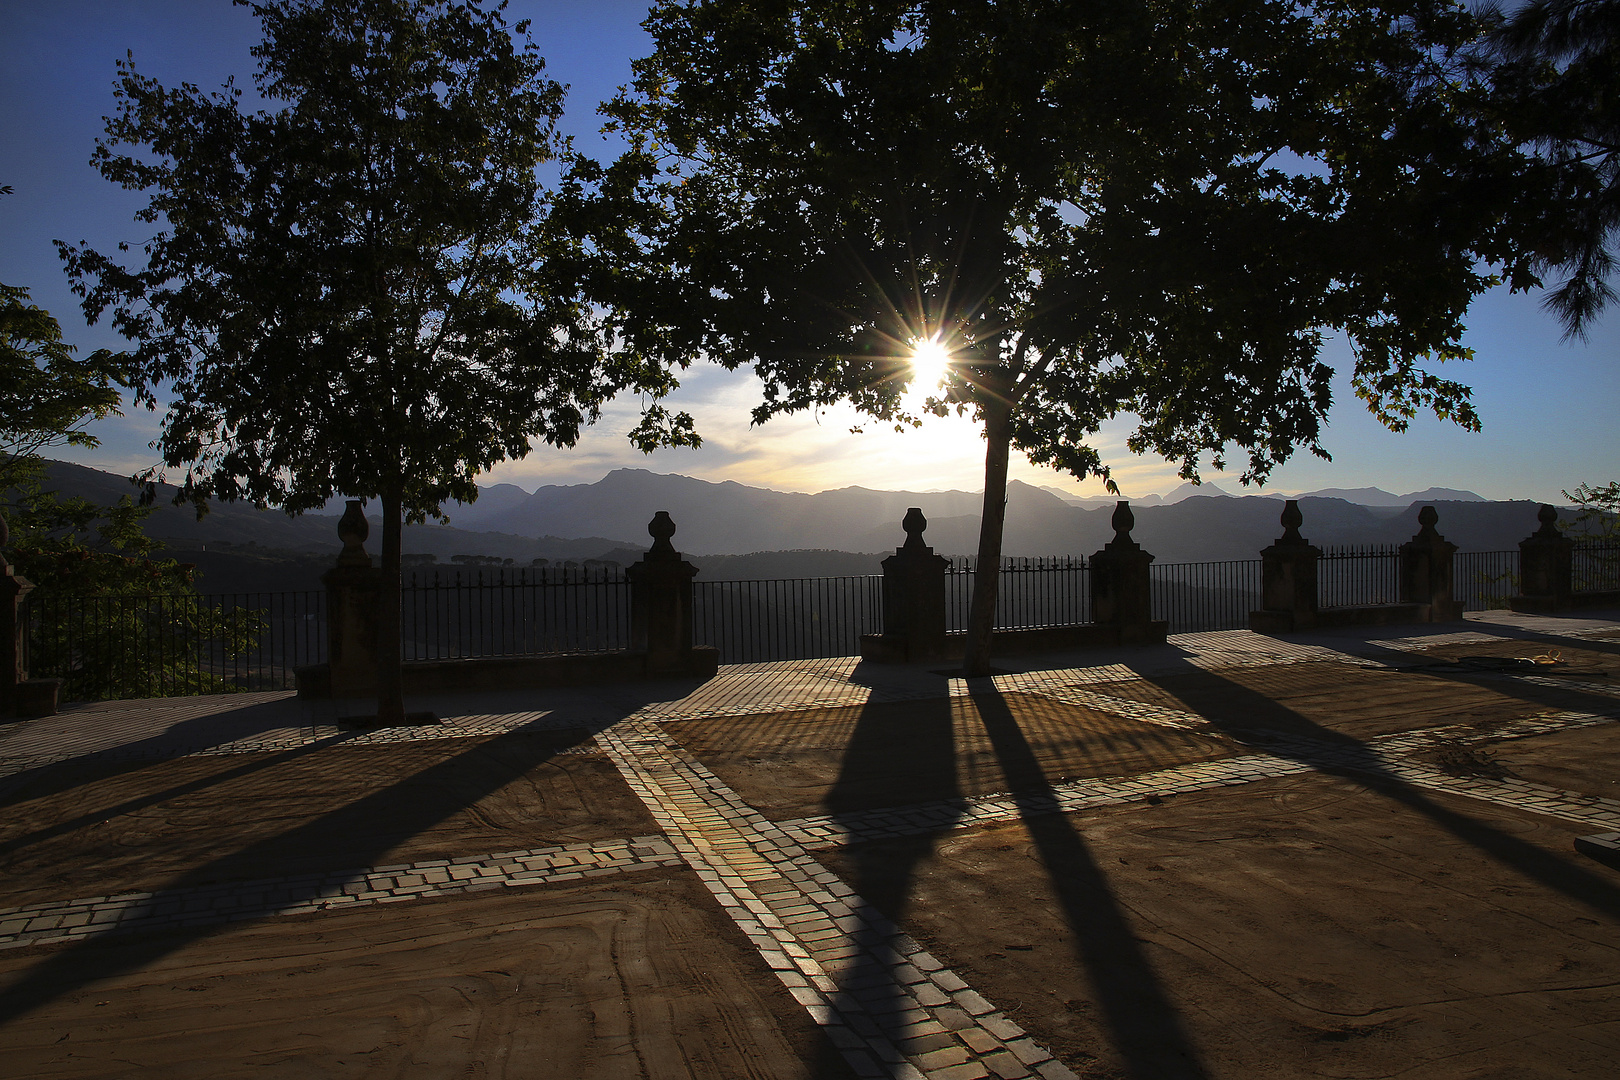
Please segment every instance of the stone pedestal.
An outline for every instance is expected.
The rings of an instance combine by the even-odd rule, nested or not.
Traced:
[[[1557,531],[1557,509],[1544,503],[1537,512],[1540,525],[1537,531],[1520,543],[1520,593],[1509,601],[1514,611],[1553,612],[1572,609],[1573,541]]]
[[[669,541],[677,529],[667,511],[658,511],[647,529],[655,542],[642,559],[626,569],[632,592],[631,649],[646,653],[646,670],[649,675],[687,675],[692,665],[692,581],[697,573],[697,568],[684,560]]]
[[[1438,515],[1434,506],[1424,506],[1419,513],[1420,531],[1409,541],[1401,546],[1399,555],[1400,585],[1400,601],[1405,604],[1418,604],[1425,608],[1427,617],[1420,615],[1422,621],[1445,622],[1461,620],[1463,605],[1453,599],[1453,557],[1457,548],[1436,531]]]
[[[1303,518],[1297,500],[1287,500],[1280,518],[1285,533],[1276,542],[1262,550],[1262,608],[1250,614],[1250,629],[1259,632],[1286,632],[1311,628],[1317,624],[1318,585],[1318,562],[1321,552],[1299,533]]]
[[[948,560],[936,554],[922,539],[928,522],[919,508],[909,508],[902,524],[908,540],[883,562],[883,633],[862,637],[862,654],[865,659],[892,662],[929,661],[947,659],[945,584]]]
[[[378,621],[382,583],[382,571],[373,565],[364,545],[370,531],[359,500],[350,500],[337,528],[345,546],[334,568],[321,577],[326,590],[328,657],[331,697],[372,697],[377,693],[378,671]]]
[[[21,604],[33,586],[27,580],[15,575],[9,562],[0,554],[0,720],[25,715],[21,699],[21,686],[28,677],[23,665],[23,654]],[[0,535],[4,534],[4,525],[0,522]]]
[[[1115,629],[1120,643],[1130,644],[1164,640],[1167,625],[1152,621],[1150,574],[1149,568],[1155,557],[1141,548],[1130,536],[1135,520],[1127,501],[1119,501],[1111,520],[1116,537],[1090,557],[1091,617],[1094,624]]]

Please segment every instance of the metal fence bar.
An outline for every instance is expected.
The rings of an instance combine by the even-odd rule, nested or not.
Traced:
[[[1620,589],[1620,540],[1577,541],[1572,553],[1572,587],[1575,592],[1611,591]]]
[[[1340,607],[1395,603],[1399,598],[1399,547],[1395,545],[1324,548],[1318,561],[1319,607]]]
[[[1242,561],[1150,564],[1150,599],[1152,618],[1169,622],[1169,633],[1183,633],[1247,628],[1250,611],[1260,608],[1262,563],[1259,559]]]

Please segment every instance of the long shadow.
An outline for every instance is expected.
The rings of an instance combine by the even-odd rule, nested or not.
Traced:
[[[99,783],[111,777],[141,771],[153,765],[286,726],[288,711],[283,702],[255,704],[184,720],[172,727],[133,742],[98,751],[90,751],[66,761],[55,761],[24,769],[0,780],[0,809],[25,800],[59,794],[90,783]],[[87,776],[83,767],[106,762],[114,766]]]
[[[1219,701],[1219,707],[1194,707],[1212,726],[1247,747],[1308,766],[1314,771],[1364,785],[1426,817],[1446,831],[1517,872],[1609,917],[1620,916],[1620,885],[1579,865],[1573,858],[1561,858],[1485,822],[1443,805],[1409,782],[1391,773],[1372,747],[1350,735],[1327,728],[1286,707],[1266,695],[1213,672],[1188,664],[1183,672],[1156,677],[1177,679],[1174,689],[1202,702]]]
[[[520,729],[481,742],[460,753],[325,815],[211,861],[171,880],[153,897],[152,908],[159,909],[183,899],[189,890],[213,882],[253,877],[283,849],[318,845],[332,834],[354,836],[350,851],[359,867],[374,865],[381,855],[513,781],[568,747],[589,739],[590,731],[549,731],[543,736]],[[178,925],[158,932],[122,935],[119,949],[104,947],[107,938],[92,938],[52,953],[0,993],[0,1026],[95,982],[130,972],[228,929],[231,923]],[[300,881],[257,914],[269,916],[282,906],[316,897],[326,883],[317,876]],[[475,754],[488,756],[494,765],[478,772],[476,783],[468,785],[463,760]],[[440,797],[423,797],[424,790]]]
[[[354,737],[356,733],[341,733],[282,751],[271,751],[251,755],[246,764],[108,807],[94,810],[45,828],[0,842],[0,857],[4,857],[34,844],[84,828],[101,821],[125,815],[182,796],[195,793],[272,768],[281,766],[327,749]],[[108,779],[103,775],[97,777],[98,782]]]
[[[904,746],[896,747],[894,705],[869,705],[862,709],[839,769],[839,775],[824,801],[833,815],[854,814],[895,803],[893,786],[904,785],[904,803],[958,799],[961,793],[957,770],[952,703],[947,697],[914,703],[907,711]],[[932,855],[938,833],[925,833],[852,845],[850,851],[854,862],[853,889],[892,923],[899,923],[911,900],[919,867]],[[902,1036],[883,1020],[895,1014],[901,995],[889,967],[900,958],[885,955],[880,932],[856,932],[854,943],[862,947],[840,974],[833,1003],[852,1017],[852,1026],[865,1036],[881,1034],[898,1043]],[[839,1050],[823,1038],[815,1076],[844,1077],[849,1074]],[[863,1010],[874,1020],[865,1025],[857,1014]],[[942,832],[954,826],[953,820],[942,823]]]
[[[1051,813],[1044,797],[1055,793],[1034,752],[1000,693],[987,683],[970,692],[1010,788],[1020,796],[1021,818],[1040,854],[1075,940],[1076,957],[1090,980],[1114,1044],[1130,1076],[1151,1080],[1194,1080],[1208,1075],[1175,1007],[1139,943],[1105,875],[1067,815]]]

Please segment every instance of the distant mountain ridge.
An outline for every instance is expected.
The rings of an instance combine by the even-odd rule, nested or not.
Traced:
[[[477,503],[447,507],[451,525],[407,526],[402,541],[407,554],[495,556],[526,566],[533,560],[631,559],[648,546],[647,524],[657,510],[668,510],[676,524],[675,547],[698,560],[739,570],[744,566],[727,559],[757,553],[803,552],[804,575],[865,564],[834,559],[836,553],[888,554],[906,540],[901,521],[909,507],[920,506],[929,522],[924,539],[940,553],[953,556],[976,553],[982,495],[964,490],[920,493],[849,487],[812,494],[791,493],[622,468],[593,484],[545,486],[530,494],[511,484],[482,489]],[[1300,496],[1305,536],[1318,545],[1401,543],[1417,532],[1417,508],[1431,501],[1440,511],[1439,531],[1465,550],[1507,550],[1537,528],[1535,502],[1489,502],[1472,493],[1431,488],[1402,507],[1307,494]],[[1162,563],[1251,559],[1280,534],[1280,496],[1231,496],[1208,484],[1174,491],[1156,505],[1133,502],[1134,538]],[[175,489],[165,488],[146,529],[178,553],[223,544],[335,556],[339,546],[335,514],[288,515],[231,504],[218,505],[199,523],[189,509],[168,505]],[[1088,555],[1112,539],[1113,500],[1078,507],[1050,489],[1015,481],[1009,484],[1005,556]],[[61,490],[105,504],[133,491],[125,478],[74,465],[53,462],[48,475]],[[1345,491],[1363,498],[1404,499],[1376,488]],[[754,563],[782,569],[794,560],[781,555]],[[370,549],[375,553],[381,528],[374,519]]]

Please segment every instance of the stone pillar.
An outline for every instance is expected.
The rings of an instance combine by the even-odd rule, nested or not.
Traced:
[[[349,500],[337,529],[344,546],[335,566],[321,577],[326,590],[328,659],[332,697],[368,697],[376,695],[378,682],[378,619],[383,574],[364,547],[370,531],[359,500]]]
[[[1090,558],[1090,570],[1092,623],[1116,629],[1121,643],[1138,643],[1150,640],[1163,640],[1164,632],[1161,628],[1155,637],[1151,611],[1150,575],[1149,568],[1155,557],[1141,548],[1130,535],[1135,523],[1128,501],[1119,501],[1111,519],[1116,536]]]
[[[1424,506],[1418,514],[1420,531],[1400,547],[1400,603],[1425,605],[1427,609],[1426,622],[1446,622],[1459,620],[1462,616],[1462,603],[1453,600],[1453,557],[1457,548],[1436,531],[1438,515],[1434,506]]]
[[[1557,530],[1557,509],[1544,503],[1538,510],[1539,529],[1520,543],[1520,592],[1510,602],[1513,609],[1518,611],[1547,612],[1567,610],[1571,607],[1573,541]]]
[[[34,586],[26,579],[16,575],[8,559],[0,551],[0,719],[25,718],[55,715],[62,679],[30,679],[23,663],[25,623],[22,611],[23,602]],[[9,543],[9,527],[0,516],[0,549]]]
[[[928,524],[920,508],[909,508],[902,524],[907,536],[905,543],[883,561],[883,632],[874,648],[883,653],[869,658],[896,661],[932,661],[946,658],[946,601],[945,576],[950,562],[927,546],[922,536]],[[868,651],[868,643],[863,640],[863,655]]]
[[[27,676],[23,666],[21,604],[33,586],[27,580],[15,575],[9,560],[0,551],[0,718],[10,718],[17,715],[20,686]],[[8,539],[8,527],[0,516],[0,547],[4,547]]]
[[[647,673],[655,675],[688,674],[692,664],[692,580],[697,573],[697,568],[685,561],[670,543],[676,527],[667,511],[658,511],[647,528],[654,541],[653,545],[640,561],[627,568],[632,590],[631,648],[646,653]]]
[[[1279,520],[1285,530],[1283,536],[1262,551],[1262,610],[1251,612],[1250,629],[1260,632],[1285,632],[1312,628],[1317,622],[1319,550],[1298,532],[1303,518],[1296,499],[1287,501]]]

